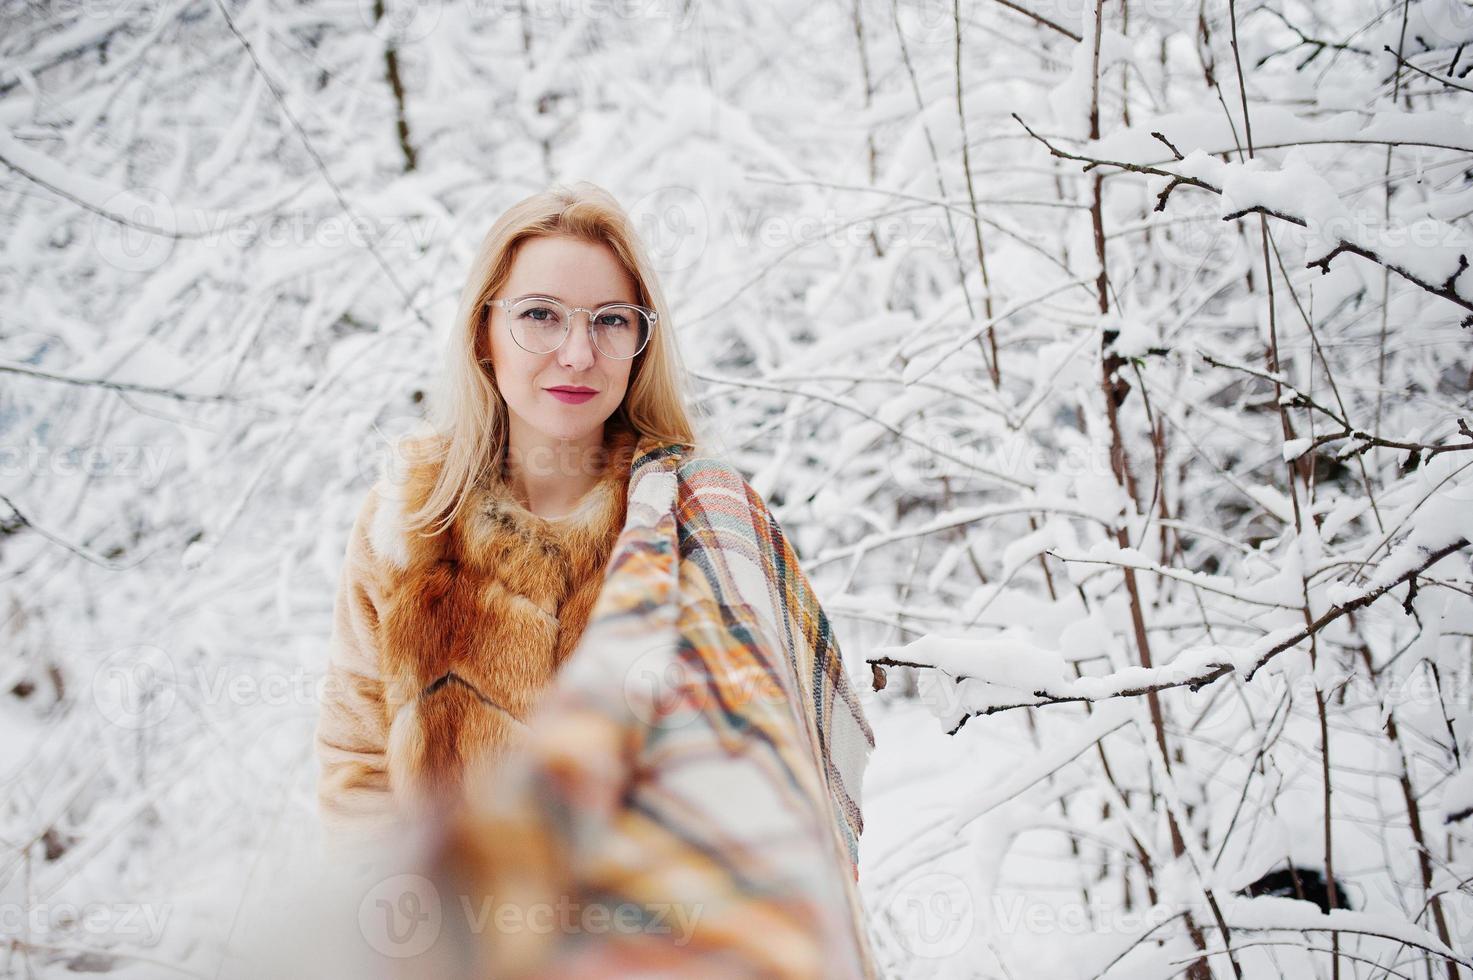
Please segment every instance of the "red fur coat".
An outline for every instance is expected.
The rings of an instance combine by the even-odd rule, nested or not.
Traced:
[[[471,767],[491,766],[520,741],[531,709],[583,632],[600,589],[603,573],[626,514],[626,491],[635,436],[626,429],[610,428],[605,472],[572,513],[550,521],[527,510],[500,479],[477,488],[453,524],[438,536],[408,535],[402,516],[419,506],[434,485],[435,462],[408,465],[398,478],[383,477],[368,493],[351,531],[335,604],[326,683],[316,735],[319,812],[332,839],[372,836],[418,807],[436,805],[459,793]]]

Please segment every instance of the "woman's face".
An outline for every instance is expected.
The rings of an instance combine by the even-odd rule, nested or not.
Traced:
[[[495,380],[510,410],[511,438],[516,442],[553,440],[594,441],[601,439],[603,424],[618,408],[626,392],[633,359],[610,359],[593,346],[586,313],[574,313],[567,337],[557,351],[535,354],[520,347],[510,334],[509,311],[492,306],[487,321]],[[565,306],[592,309],[611,302],[638,303],[636,284],[607,245],[564,236],[542,236],[522,241],[507,281],[492,299],[516,298],[533,293],[559,299]],[[561,385],[594,388],[597,394],[583,402],[562,401],[547,390]]]

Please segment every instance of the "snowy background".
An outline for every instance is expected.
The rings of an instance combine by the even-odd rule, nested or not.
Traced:
[[[315,695],[347,528],[390,438],[416,425],[473,248],[502,209],[553,180],[596,180],[633,213],[658,264],[701,404],[719,439],[787,527],[831,614],[879,741],[866,784],[861,882],[878,953],[892,978],[1473,977],[1473,573],[1472,328],[1473,8],[1458,0],[966,0],[768,2],[691,0],[7,0],[0,16],[0,976],[215,976],[245,895],[313,844]]]

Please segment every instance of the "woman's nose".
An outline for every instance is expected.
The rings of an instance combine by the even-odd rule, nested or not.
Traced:
[[[586,368],[592,364],[596,356],[591,334],[591,314],[583,314],[581,321],[578,312],[571,315],[569,335],[558,351],[560,364],[570,368]]]

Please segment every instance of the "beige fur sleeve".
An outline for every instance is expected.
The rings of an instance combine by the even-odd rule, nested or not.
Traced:
[[[369,492],[351,530],[335,599],[327,668],[315,738],[319,769],[317,785],[318,813],[330,846],[365,841],[388,829],[394,814],[385,760],[388,724],[375,630],[381,605],[380,570],[368,539],[378,500],[376,489]]]

